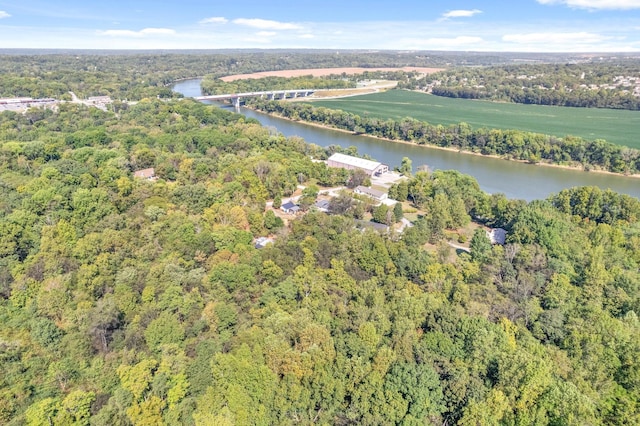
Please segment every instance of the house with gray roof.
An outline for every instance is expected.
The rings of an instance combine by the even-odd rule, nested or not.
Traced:
[[[300,209],[300,207],[291,201],[288,201],[288,202],[281,205],[280,209],[284,212],[288,214],[296,214]]]

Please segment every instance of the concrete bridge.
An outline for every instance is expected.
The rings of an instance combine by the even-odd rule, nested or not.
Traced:
[[[312,95],[317,90],[307,89],[300,90],[278,90],[272,91],[252,92],[232,94],[214,95],[194,97],[197,101],[203,101],[207,100],[212,101],[224,101],[229,100],[235,107],[239,107],[243,99],[251,97],[255,97],[266,98],[270,100],[304,97]]]

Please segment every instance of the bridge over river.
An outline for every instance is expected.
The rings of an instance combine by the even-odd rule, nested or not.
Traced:
[[[194,97],[195,100],[202,101],[230,101],[235,107],[239,107],[243,99],[253,97],[267,98],[271,100],[304,97],[310,96],[319,90],[303,89],[298,90],[278,90],[242,93],[201,96]]]

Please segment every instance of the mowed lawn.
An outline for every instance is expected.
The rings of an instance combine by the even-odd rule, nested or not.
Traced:
[[[446,98],[422,93],[400,90],[393,90],[385,92],[330,100],[312,101],[313,105],[342,110],[364,116],[386,119],[399,119],[410,117],[433,124],[447,125],[465,122],[475,128],[515,129],[563,137],[567,135],[579,136],[589,140],[604,139],[612,143],[640,149],[640,111],[545,106]]]

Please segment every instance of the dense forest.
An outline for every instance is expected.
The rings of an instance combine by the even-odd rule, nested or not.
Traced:
[[[149,97],[170,98],[180,96],[171,91],[169,85],[180,79],[202,77],[212,80],[227,75],[265,71],[312,68],[359,67],[444,66],[453,62],[464,61],[463,57],[455,54],[411,55],[399,52],[333,51],[235,51],[176,53],[124,53],[110,52],[19,54],[0,54],[0,97],[21,97],[70,99],[68,92],[72,91],[81,98],[102,95],[108,95],[117,100],[138,100]]]
[[[428,75],[421,79],[414,79],[405,83],[402,87],[414,89],[428,90],[434,95],[458,98],[475,99],[485,99],[530,104],[640,110],[640,61],[635,58],[608,63],[537,64],[476,67],[458,67]]]
[[[247,101],[248,105],[261,111],[277,114],[286,118],[311,122],[354,132],[388,139],[453,148],[488,155],[496,155],[502,158],[520,160],[533,163],[544,162],[581,167],[587,170],[597,169],[624,174],[635,174],[640,172],[640,151],[606,142],[600,138],[592,141],[573,136],[559,137],[511,129],[491,129],[483,128],[475,129],[464,122],[450,126],[436,125],[410,118],[399,120],[384,120],[373,117],[364,117],[344,111],[312,106],[308,103],[294,103],[255,98]]]
[[[362,67],[366,68],[416,66],[449,68],[484,65],[511,64],[534,61],[553,63],[576,61],[591,64],[602,62],[615,64],[620,60],[613,55],[605,55],[596,59],[577,54],[472,53],[450,52],[410,52],[347,50],[336,51],[316,50],[249,50],[128,52],[124,51],[41,51],[0,49],[0,97],[21,97],[70,99],[68,92],[72,91],[82,98],[91,96],[108,95],[117,100],[138,100],[148,97],[178,97],[167,87],[177,80],[205,76],[211,80],[228,75],[265,71],[314,68]]]
[[[279,135],[244,117],[188,100],[162,101],[154,98],[123,108],[116,113],[65,103],[57,110],[0,113],[0,423],[11,425],[312,424],[519,424],[534,425],[637,424],[640,420],[640,269],[640,201],[596,188],[576,188],[530,204],[482,192],[473,178],[454,171],[420,172],[391,188],[390,194],[422,213],[402,235],[356,228],[351,200],[334,201],[333,214],[309,211],[284,223],[266,204],[290,196],[299,185],[323,187],[352,183],[354,175],[310,159],[325,159],[332,151]],[[455,251],[442,242],[445,234],[470,221],[506,229],[507,244],[492,246],[481,227],[473,235],[470,254]],[[134,179],[132,172],[152,166],[159,180]],[[276,242],[260,250],[253,247],[254,237],[271,235]]]

